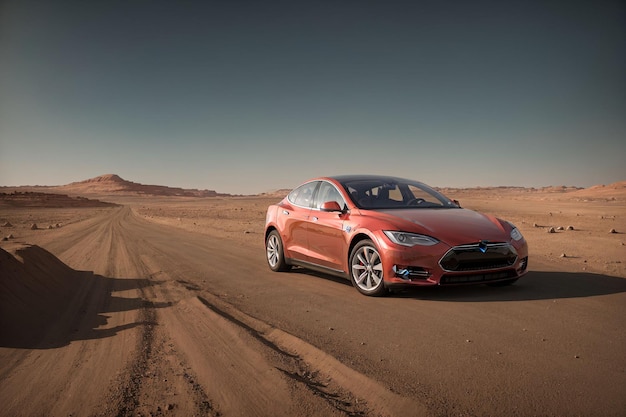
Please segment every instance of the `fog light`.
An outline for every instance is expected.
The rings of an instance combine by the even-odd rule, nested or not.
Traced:
[[[403,279],[409,279],[409,274],[410,274],[409,270],[401,266],[395,265],[392,268],[396,276],[397,276]]]
[[[527,269],[528,263],[528,257],[525,257],[520,261],[518,270],[521,272],[525,271]]]
[[[406,266],[394,265],[392,269],[394,272],[396,277],[406,280],[422,279],[426,279],[432,275],[427,269],[421,267],[415,266]]]

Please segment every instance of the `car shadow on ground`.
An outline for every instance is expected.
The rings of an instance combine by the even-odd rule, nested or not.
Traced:
[[[512,285],[501,287],[491,287],[486,285],[410,288],[391,293],[393,297],[463,302],[521,301],[561,299],[598,296],[622,293],[626,292],[626,278],[615,277],[600,274],[545,271],[531,271]]]
[[[0,287],[0,347],[32,349],[47,349],[65,346],[74,341],[112,337],[125,330],[136,328],[142,329],[155,325],[153,309],[167,307],[170,303],[153,303],[144,296],[144,290],[159,282],[145,278],[115,278],[98,275],[90,271],[80,271],[70,268],[48,251],[36,245],[29,245],[16,251],[17,258],[2,249],[0,256],[0,274],[3,278]],[[119,324],[112,326],[110,322],[113,315],[129,311],[137,311],[130,320],[125,318],[116,320]],[[137,290],[138,297],[124,297],[122,291]]]
[[[551,271],[530,271],[514,284],[503,287],[493,287],[486,285],[469,285],[422,287],[398,287],[391,290],[387,297],[464,302],[518,301],[560,299],[586,297],[615,294],[626,292],[626,278],[616,277],[592,273],[579,273]],[[322,273],[297,268],[292,272],[316,277],[348,286],[353,286],[349,280]]]

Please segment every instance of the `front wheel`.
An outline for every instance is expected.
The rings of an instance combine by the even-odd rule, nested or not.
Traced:
[[[287,271],[291,269],[291,265],[287,264],[285,260],[284,255],[282,240],[279,234],[276,230],[272,230],[269,234],[266,240],[266,256],[270,269],[276,272],[283,272]]]
[[[360,292],[365,295],[372,296],[379,296],[386,293],[386,289],[383,278],[384,276],[382,260],[376,247],[371,240],[363,240],[356,245],[353,249],[350,256],[350,276],[354,287]]]

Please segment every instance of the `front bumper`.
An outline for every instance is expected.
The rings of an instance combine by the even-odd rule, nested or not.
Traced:
[[[523,241],[516,245],[515,243],[471,244],[452,247],[440,244],[429,247],[400,248],[389,245],[383,249],[382,254],[385,271],[385,283],[389,286],[397,285],[410,286],[421,286],[482,284],[519,278],[527,272],[528,266],[528,251],[526,243]]]

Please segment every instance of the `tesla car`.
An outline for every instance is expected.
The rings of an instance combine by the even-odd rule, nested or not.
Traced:
[[[479,284],[500,286],[512,284],[527,272],[528,260],[528,249],[526,241],[518,229],[508,221],[460,207],[458,203],[421,182],[394,177],[361,175],[314,178],[295,188],[280,202],[268,207],[265,230],[266,259],[272,271],[287,271],[296,266],[348,278],[360,293],[372,296],[381,295],[394,286],[421,286]]]

